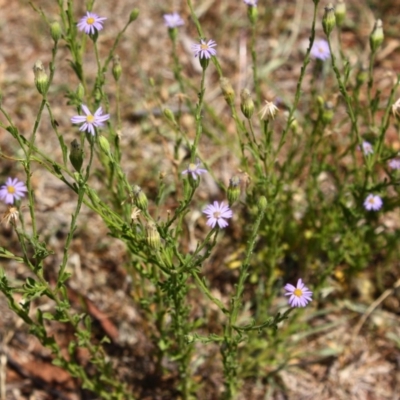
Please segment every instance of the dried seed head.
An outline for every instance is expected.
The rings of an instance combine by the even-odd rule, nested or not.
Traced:
[[[274,119],[276,115],[279,110],[275,105],[273,102],[265,101],[265,106],[261,109],[259,113],[261,119],[266,120]]]

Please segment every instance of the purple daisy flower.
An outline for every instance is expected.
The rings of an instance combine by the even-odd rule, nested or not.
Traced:
[[[25,184],[21,181],[16,178],[8,177],[5,184],[0,188],[0,198],[7,204],[13,204],[17,200],[25,196],[25,192],[27,192],[27,188]]]
[[[197,160],[196,164],[192,163],[190,163],[187,169],[183,171],[182,172],[183,176],[185,174],[191,174],[192,177],[195,181],[197,178],[197,176],[207,172],[207,170],[205,169],[199,168],[200,166],[200,162],[198,161]]]
[[[327,41],[323,39],[316,39],[313,44],[310,54],[312,58],[321,60],[323,61],[327,60],[330,56],[330,52],[329,45]]]
[[[256,7],[254,6],[258,6],[257,5],[258,0],[243,0],[246,5]]]
[[[163,16],[165,23],[166,26],[170,29],[176,28],[185,24],[183,20],[177,12],[175,12],[171,14],[166,14]]]
[[[289,305],[293,307],[305,307],[308,303],[312,301],[312,292],[306,287],[302,281],[302,279],[298,279],[296,287],[290,284],[286,284],[284,288],[287,292],[284,296],[290,296],[289,301]]]
[[[219,203],[215,200],[214,203],[209,205],[204,209],[203,213],[207,215],[208,220],[207,221],[207,225],[213,229],[217,223],[220,228],[224,228],[228,226],[228,222],[224,219],[232,218],[233,213],[229,206],[224,204],[224,202]]]
[[[77,26],[80,31],[84,31],[87,34],[94,34],[96,30],[99,31],[103,29],[103,21],[107,19],[108,18],[103,17],[99,17],[98,15],[91,12],[87,11],[87,15],[82,18],[81,19],[77,25]]]
[[[372,144],[366,141],[363,141],[361,145],[361,148],[364,154],[367,155],[373,154],[374,152]]]
[[[380,196],[371,194],[369,194],[365,200],[363,204],[364,204],[364,208],[369,211],[377,211],[382,207],[383,203],[383,202]]]
[[[389,160],[388,164],[391,169],[396,170],[400,170],[400,160],[398,159],[393,159]]]
[[[215,41],[210,39],[206,44],[205,40],[201,39],[200,44],[196,44],[198,43],[192,45],[192,50],[194,53],[195,57],[199,56],[199,58],[204,58],[208,59],[216,55],[216,50],[213,48],[217,45]]]
[[[86,115],[82,116],[78,115],[71,118],[71,122],[74,124],[84,124],[78,129],[81,131],[85,131],[95,135],[95,128],[104,126],[103,122],[110,118],[109,114],[102,115],[103,111],[102,112],[102,107],[99,107],[96,112],[92,115],[87,106],[82,104],[82,109]]]

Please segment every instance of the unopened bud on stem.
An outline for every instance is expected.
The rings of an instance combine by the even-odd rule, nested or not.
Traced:
[[[83,149],[82,149],[80,144],[75,138],[71,143],[70,153],[69,157],[70,161],[74,168],[77,172],[80,172],[83,163],[84,155]]]
[[[132,185],[132,193],[134,204],[142,211],[147,211],[148,203],[148,202],[147,198],[145,194],[142,190],[140,186],[136,185]]]
[[[384,39],[384,35],[382,26],[382,22],[379,18],[375,23],[373,30],[370,36],[370,46],[371,50],[374,54],[377,50],[381,45]]]
[[[50,26],[50,31],[52,39],[57,43],[61,37],[62,33],[61,27],[59,23],[60,22],[54,21]]]
[[[33,69],[35,78],[34,81],[36,86],[39,93],[43,95],[47,92],[49,80],[46,72],[42,62],[39,59],[34,65]]]
[[[346,5],[344,2],[344,0],[339,0],[337,6],[336,4],[335,12],[336,24],[338,27],[342,27],[345,19],[346,13]]]
[[[151,221],[149,221],[146,227],[146,240],[149,246],[153,248],[153,249],[157,249],[160,247],[161,241],[160,235],[158,231],[155,223]]]
[[[251,97],[250,91],[247,89],[243,89],[240,94],[241,100],[241,105],[240,103],[241,110],[244,115],[247,119],[251,118],[254,112],[254,103]]]
[[[113,62],[112,73],[115,80],[116,81],[118,82],[120,78],[122,73],[122,69],[120,61],[120,57],[117,55],[116,54],[113,58]]]
[[[138,18],[139,12],[139,11],[136,7],[135,10],[134,8],[130,14],[129,21],[130,23],[134,21]]]
[[[240,195],[240,178],[237,176],[233,176],[230,180],[229,186],[227,192],[227,197],[229,202],[229,206],[232,206],[238,199]]]
[[[220,86],[224,97],[229,106],[233,105],[235,94],[234,90],[228,78],[222,77],[221,76],[220,82]]]
[[[324,33],[325,33],[327,37],[329,37],[335,26],[336,21],[335,14],[335,10],[332,4],[330,2],[329,4],[326,8],[325,6],[325,11],[322,22]]]

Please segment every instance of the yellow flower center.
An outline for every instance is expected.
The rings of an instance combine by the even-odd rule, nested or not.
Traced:
[[[189,166],[189,171],[195,171],[197,168],[196,164],[190,163]]]
[[[89,17],[90,18],[87,18],[86,22],[88,22],[86,23],[90,25],[94,24],[95,20],[93,17]]]
[[[375,203],[375,199],[372,197],[367,201],[371,204],[374,204]]]
[[[12,194],[16,193],[14,192],[16,191],[14,186],[7,186],[7,189],[8,193]]]
[[[298,297],[301,297],[303,294],[302,290],[298,288],[294,290],[293,294]]]
[[[208,50],[209,47],[208,46],[206,43],[202,43],[200,46],[202,50]]]
[[[86,119],[88,123],[92,123],[94,120],[95,119],[93,115],[88,115],[86,118]]]
[[[213,213],[214,218],[219,219],[221,215],[222,214],[218,211],[217,211]]]

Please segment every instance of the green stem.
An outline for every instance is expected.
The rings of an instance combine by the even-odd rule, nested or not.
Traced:
[[[248,276],[248,270],[250,263],[250,259],[253,252],[260,225],[265,213],[265,210],[260,211],[253,226],[252,232],[246,252],[245,258],[239,270],[239,280],[236,287],[236,291],[231,300],[231,306],[229,312],[227,325],[225,326],[224,337],[224,341],[222,353],[223,357],[225,382],[226,391],[225,396],[226,399],[234,399],[236,395],[238,383],[237,382],[237,372],[238,366],[237,359],[238,345],[241,340],[241,334],[235,329],[242,298],[245,283]]]

